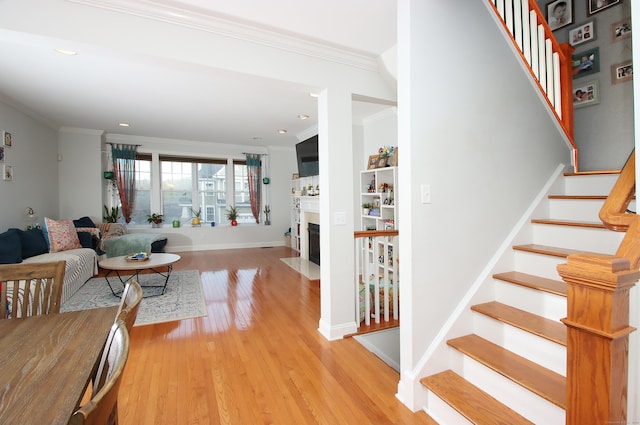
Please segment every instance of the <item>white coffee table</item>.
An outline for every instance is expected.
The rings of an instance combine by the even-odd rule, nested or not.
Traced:
[[[151,253],[146,261],[131,261],[125,260],[126,256],[121,256],[109,258],[99,261],[99,266],[104,269],[108,270],[104,278],[115,296],[121,296],[122,290],[116,292],[113,288],[109,279],[109,275],[114,271],[123,286],[130,280],[135,277],[139,284],[144,288],[155,287],[162,288],[160,295],[164,294],[167,284],[172,272],[173,264],[181,259],[180,255],[167,253]],[[165,278],[164,285],[145,285],[140,282],[139,273],[144,270],[150,270],[160,275]],[[120,272],[133,272],[133,274],[124,280]],[[168,267],[166,272],[157,270],[162,267]]]

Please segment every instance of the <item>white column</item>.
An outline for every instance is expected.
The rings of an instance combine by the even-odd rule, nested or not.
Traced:
[[[330,88],[320,93],[318,104],[318,116],[321,200],[320,205],[321,290],[321,315],[319,323],[319,331],[329,340],[339,339],[358,330],[354,318],[355,292],[353,288],[354,260],[354,218],[353,204],[354,192],[353,188],[352,109],[351,93],[346,89]]]

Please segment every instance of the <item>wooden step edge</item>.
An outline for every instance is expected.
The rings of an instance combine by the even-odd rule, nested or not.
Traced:
[[[566,297],[567,295],[567,288],[565,283],[560,280],[554,280],[524,273],[515,271],[509,271],[511,272],[506,272],[494,274],[492,278],[499,280],[530,288],[544,292]]]
[[[575,176],[596,175],[601,175],[616,174],[620,174],[622,170],[600,170],[598,171],[589,171],[573,172],[569,172],[563,173],[565,177],[566,176]]]
[[[566,378],[559,374],[535,363],[478,336],[473,333],[465,336],[448,340],[448,345],[496,372],[561,408],[566,409]]]
[[[605,200],[607,199],[607,195],[550,195],[549,194],[548,199],[557,199],[578,200]]]
[[[588,253],[585,251],[578,250],[556,247],[543,245],[533,244],[525,244],[523,245],[516,245],[512,247],[515,250],[523,251],[546,255],[550,256],[561,257],[565,258],[569,255],[574,254]]]
[[[469,421],[475,424],[507,424],[516,425],[533,423],[500,402],[456,373],[450,370],[445,371],[423,378],[420,381],[424,387],[431,391]]]
[[[567,341],[566,330],[566,326],[559,322],[495,301],[485,303],[472,306],[471,310],[479,313],[496,320],[561,345],[566,346]]]
[[[607,229],[602,222],[590,222],[578,221],[566,220],[544,219],[532,219],[531,222],[535,224],[540,224],[553,225],[575,227],[590,228]]]

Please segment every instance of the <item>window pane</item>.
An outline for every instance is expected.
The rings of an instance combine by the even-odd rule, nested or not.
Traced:
[[[235,205],[239,212],[238,223],[255,223],[255,219],[251,211],[248,183],[248,170],[246,164],[234,164],[234,191]]]
[[[189,222],[192,216],[191,210],[192,206],[192,171],[194,164],[186,162],[161,161],[162,202],[162,212],[165,222],[171,222],[174,220],[180,220],[184,223]]]
[[[151,185],[151,161],[147,160],[136,160],[135,168],[136,170],[135,182],[134,209],[131,218],[131,224],[143,224],[147,222],[146,220],[147,216],[151,213],[150,209]]]
[[[201,219],[205,222],[212,222],[221,223],[226,221],[225,213],[226,207],[226,165],[222,164],[198,164],[198,204],[202,211]]]

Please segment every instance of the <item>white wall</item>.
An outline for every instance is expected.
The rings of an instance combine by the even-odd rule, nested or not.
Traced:
[[[569,151],[527,76],[482,2],[426,2],[419,0],[399,0],[398,120],[399,136],[399,196],[403,201],[398,215],[401,226],[400,249],[400,272],[402,289],[401,316],[401,378],[398,395],[408,406],[415,408],[423,357],[446,320],[561,160],[570,163]],[[420,195],[422,184],[431,185],[431,204],[421,204]],[[437,43],[443,34],[447,35],[448,43]]]
[[[27,225],[25,211],[26,207],[32,207],[41,220],[45,216],[58,218],[58,173],[57,150],[57,135],[56,131],[44,125],[10,105],[0,101],[0,131],[7,131],[12,134],[13,146],[5,149],[5,163],[0,165],[0,173],[3,164],[12,165],[14,175],[12,181],[4,181],[0,178],[0,233],[11,227],[23,228]]]

